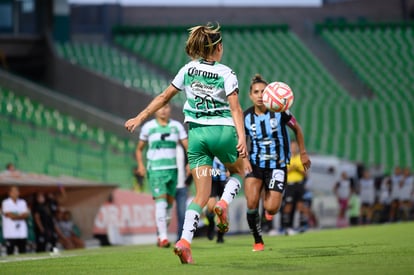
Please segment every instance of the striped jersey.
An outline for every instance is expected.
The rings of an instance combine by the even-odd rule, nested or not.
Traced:
[[[278,113],[267,111],[263,114],[257,115],[254,110],[254,107],[251,107],[244,112],[245,135],[250,138],[250,153],[249,151],[250,162],[255,165],[262,168],[275,168],[286,167],[290,159],[290,141],[287,124],[293,116],[289,111]]]
[[[175,169],[177,168],[176,157],[176,147],[179,140],[187,139],[187,134],[182,124],[175,120],[170,119],[167,125],[165,126],[159,124],[155,118],[143,124],[140,134],[139,139],[148,143],[147,158],[147,170],[156,170]]]
[[[185,122],[192,122],[204,125],[227,125],[234,126],[227,97],[229,95],[236,90],[238,90],[238,81],[234,72],[228,67],[218,62],[208,62],[201,59],[191,61],[182,67],[172,82],[173,86],[180,90],[184,90],[186,94],[187,99],[184,105],[183,109],[185,117]]]

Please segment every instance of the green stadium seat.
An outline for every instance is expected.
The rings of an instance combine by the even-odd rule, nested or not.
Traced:
[[[169,85],[170,80],[159,75],[151,69],[146,66],[139,63],[130,58],[116,49],[106,45],[82,43],[56,43],[56,47],[60,55],[74,63],[78,64],[92,70],[97,71],[110,77],[116,79],[128,87],[137,88],[152,95],[158,94]],[[165,45],[166,37],[163,37],[158,42],[154,40],[154,46],[148,49],[153,51]],[[183,104],[182,98],[177,98],[172,102],[175,104]],[[168,52],[171,58],[174,56],[173,52]],[[121,39],[116,39],[116,41],[121,41]],[[161,56],[160,61],[164,61]],[[126,44],[131,46],[131,43]]]
[[[11,132],[14,135],[20,136],[26,138],[27,142],[30,138],[34,137],[34,130],[30,125],[17,122],[16,120],[15,122],[11,123],[10,122]]]
[[[61,164],[51,163],[47,163],[45,166],[45,172],[50,175],[53,176],[59,177],[60,176],[67,176],[76,177],[79,175],[78,174],[77,170],[70,166],[66,166]]]
[[[10,133],[12,128],[12,125],[11,120],[4,116],[0,116],[0,129],[1,133]]]
[[[28,150],[27,141],[25,136],[15,135],[11,133],[1,133],[1,143],[0,145],[2,150],[8,151],[12,151],[19,155],[27,155]]]
[[[13,163],[17,163],[18,157],[17,158],[17,153],[11,150],[3,149],[1,149],[0,158],[0,164],[4,167],[5,167],[7,163],[11,162]]]
[[[293,32],[280,30],[275,27],[266,27],[231,29],[223,30],[223,34],[230,43],[226,43],[226,52],[232,52],[224,55],[222,62],[230,66],[237,74],[239,80],[240,100],[244,109],[251,105],[248,95],[248,89],[251,78],[256,73],[260,73],[269,81],[283,81],[290,84],[295,94],[295,103],[292,110],[305,131],[308,150],[313,152],[330,153],[357,161],[370,163],[377,162],[389,167],[394,165],[393,151],[382,148],[387,145],[383,137],[385,133],[392,136],[396,132],[411,132],[414,126],[411,122],[414,112],[410,105],[414,98],[411,87],[414,82],[414,76],[411,72],[414,68],[414,41],[412,28],[388,29],[381,28],[323,29],[321,35],[339,54],[374,93],[374,97],[369,99],[357,99],[352,97],[344,90]],[[188,59],[183,49],[187,33],[163,30],[162,31],[115,34],[115,43],[164,69],[174,75],[177,71]],[[129,81],[133,86],[143,85],[146,89],[159,86],[148,78],[139,81],[132,77]]]
[[[109,142],[106,138],[109,134],[101,129],[92,127],[60,112],[55,109],[48,108],[34,101],[27,97],[17,96],[12,92],[0,86],[1,107],[0,120],[0,159],[1,163],[14,162],[22,171],[44,173],[56,176],[63,175],[75,176],[86,175],[88,179],[106,182],[107,178],[107,164],[114,154],[109,146]],[[116,155],[122,156],[116,166],[119,171],[123,171],[126,176],[117,180],[118,186],[127,186],[131,181],[131,165],[133,161],[132,152],[126,152],[127,143],[124,139],[117,138],[122,145],[117,145],[117,149],[122,148]]]
[[[410,90],[409,86],[412,81],[412,73],[403,70],[409,68],[414,60],[406,57],[411,55],[409,49],[413,49],[413,43],[412,36],[408,35],[400,29],[395,29],[389,28],[385,30],[379,28],[375,29],[332,31],[328,30],[322,33],[322,37],[335,48],[344,59],[368,85],[375,93],[379,97],[371,100],[363,107],[357,107],[358,117],[365,117],[364,122],[364,126],[359,128],[369,132],[386,133],[392,132],[397,133],[406,131],[412,128],[411,118],[412,112],[408,106],[413,99],[413,94],[408,92]],[[392,166],[394,156],[381,156],[388,166]],[[384,144],[378,145],[382,142],[377,141],[375,151],[381,151]],[[407,32],[412,34],[412,28],[406,28]],[[386,154],[393,154],[393,152],[386,152]],[[399,64],[405,64],[401,67]]]

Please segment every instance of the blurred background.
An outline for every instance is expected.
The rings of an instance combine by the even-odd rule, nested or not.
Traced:
[[[234,70],[239,78],[241,104],[244,109],[251,105],[248,95],[249,83],[254,74],[261,73],[269,82],[282,81],[289,84],[296,96],[292,111],[302,126],[305,135],[306,145],[313,162],[309,177],[315,196],[333,196],[332,189],[341,172],[345,171],[352,177],[359,178],[364,169],[369,169],[374,177],[378,188],[384,176],[392,172],[395,166],[412,168],[414,151],[414,0],[258,0],[254,1],[234,0],[198,1],[136,0],[103,1],[47,0],[0,0],[0,166],[12,162],[21,171],[55,177],[67,176],[132,190],[137,183],[133,171],[136,164],[134,153],[138,135],[127,133],[123,127],[124,120],[133,116],[168,85],[180,67],[188,60],[184,48],[188,27],[218,21],[222,27],[225,51],[222,62]],[[185,97],[181,95],[173,99],[173,118],[183,121],[182,108]],[[327,216],[326,203],[336,207],[336,202],[325,200],[325,206],[318,205]]]

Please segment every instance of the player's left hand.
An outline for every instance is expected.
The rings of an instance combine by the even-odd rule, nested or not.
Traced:
[[[185,167],[186,173],[186,175],[187,177],[191,175],[190,165],[187,163]]]

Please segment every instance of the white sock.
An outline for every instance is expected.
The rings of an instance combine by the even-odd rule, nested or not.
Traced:
[[[195,210],[191,209],[187,209],[185,215],[185,220],[183,225],[183,229],[182,233],[181,238],[184,239],[190,243],[191,243],[194,236],[194,234],[197,229],[200,218],[200,213],[199,213]]]
[[[241,184],[239,180],[235,177],[231,176],[228,180],[225,187],[224,191],[221,198],[223,200],[228,204],[230,204],[238,193],[241,187]]]
[[[155,206],[155,212],[156,224],[158,231],[158,237],[162,240],[167,239],[167,202],[165,201],[156,201]]]

